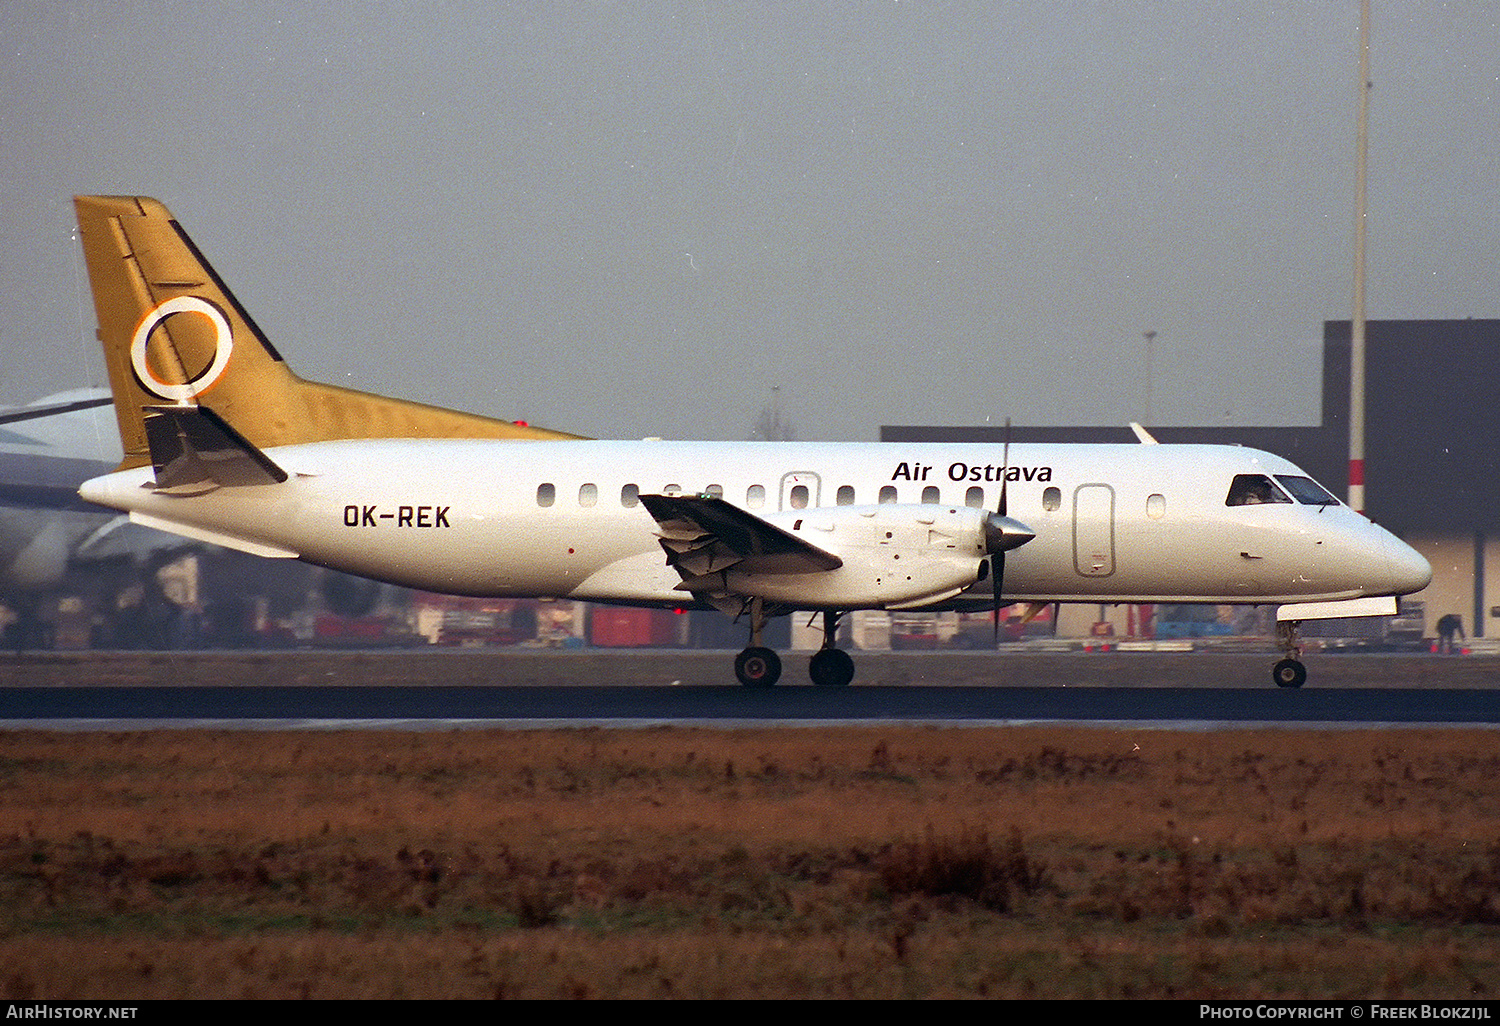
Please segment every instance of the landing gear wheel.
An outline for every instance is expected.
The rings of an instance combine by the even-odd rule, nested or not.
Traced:
[[[758,688],[768,688],[774,686],[780,677],[782,668],[780,658],[772,649],[752,645],[739,653],[735,661],[735,673],[741,684],[747,687]]]
[[[1307,672],[1304,664],[1294,659],[1288,658],[1278,661],[1273,667],[1272,674],[1273,680],[1278,687],[1287,688],[1299,688],[1306,682]]]
[[[809,665],[809,674],[814,684],[821,687],[846,687],[852,680],[854,673],[854,663],[848,653],[840,649],[828,648],[819,650],[811,658]]]

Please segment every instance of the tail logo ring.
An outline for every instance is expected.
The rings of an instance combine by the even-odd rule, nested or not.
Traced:
[[[190,400],[212,386],[223,373],[229,361],[233,347],[232,332],[224,315],[217,307],[196,296],[178,296],[160,303],[147,314],[135,331],[130,352],[132,367],[138,380],[143,387],[161,398],[179,401]],[[150,369],[147,359],[147,345],[153,331],[166,318],[177,313],[198,313],[208,318],[215,330],[214,357],[209,367],[195,378],[184,384],[165,383]]]

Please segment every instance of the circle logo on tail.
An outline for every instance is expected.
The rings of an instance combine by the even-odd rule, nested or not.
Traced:
[[[195,296],[179,296],[163,302],[151,310],[136,329],[131,346],[131,364],[139,383],[147,390],[164,399],[183,401],[191,399],[210,388],[223,373],[229,361],[233,347],[232,331],[222,312],[209,302]],[[208,368],[192,380],[182,384],[164,382],[151,371],[147,359],[147,345],[152,332],[166,318],[177,313],[198,313],[208,318],[215,330],[214,357]]]

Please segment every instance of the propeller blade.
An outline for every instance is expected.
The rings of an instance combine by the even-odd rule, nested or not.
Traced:
[[[990,558],[994,607],[992,616],[994,641],[998,646],[999,620],[1003,591],[1003,580],[1005,568],[1005,553],[1027,543],[1035,537],[1035,533],[1027,526],[1012,518],[995,513],[986,515],[984,526],[985,546]]]
[[[1011,437],[1011,419],[1007,417],[1005,423],[1005,435],[1001,477],[1002,485],[1000,493],[997,511],[1000,516],[1006,516],[1008,508],[1007,500],[1009,452]]]
[[[1002,581],[1005,559],[1003,548],[994,552],[991,557],[994,606],[992,616],[993,633],[992,638],[992,647],[998,647],[999,624],[1002,592]]]
[[[1005,543],[1005,524],[991,521],[1008,521],[1007,510],[1008,466],[1011,435],[1011,419],[1008,415],[1005,422],[1005,434],[1001,476],[1001,487],[998,501],[996,518],[986,518],[986,543],[991,555],[991,571],[994,605],[992,613],[992,629],[993,647],[998,647],[1000,608],[1004,567],[1004,553],[1008,547]],[[1014,544],[1022,544],[1030,538],[1026,538]],[[992,526],[996,533],[992,535]]]

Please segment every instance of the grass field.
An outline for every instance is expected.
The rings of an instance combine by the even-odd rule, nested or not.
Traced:
[[[228,997],[1356,997],[1493,998],[1500,979],[1500,745],[1494,732],[1439,730],[1165,732],[1052,728],[960,729],[866,728],[729,731],[681,729],[626,731],[0,733],[0,996],[6,999]]]

